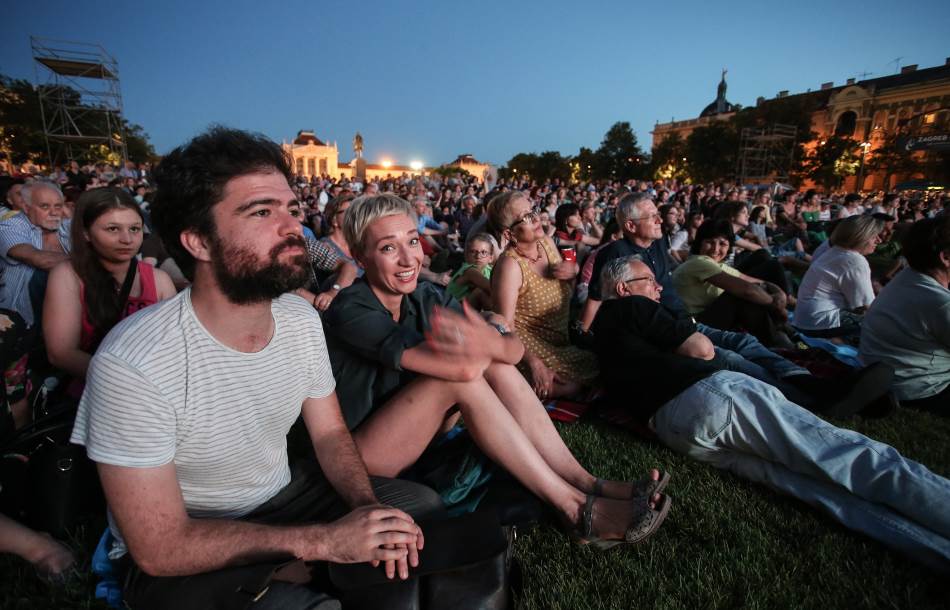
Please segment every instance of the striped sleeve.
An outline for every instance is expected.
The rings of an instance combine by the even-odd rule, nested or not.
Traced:
[[[176,442],[176,415],[174,409],[156,387],[137,370],[112,354],[99,352],[92,360],[72,436],[72,442],[85,445],[89,458],[100,463],[132,467],[157,467],[171,462],[175,456]]]
[[[7,260],[9,264],[18,264],[21,262],[8,256],[9,250],[18,245],[24,244],[33,245],[32,235],[29,229],[28,223],[24,223],[21,219],[15,217],[1,224],[0,225],[0,256],[2,256]]]

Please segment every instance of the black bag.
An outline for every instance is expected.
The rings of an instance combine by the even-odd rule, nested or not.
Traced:
[[[73,424],[74,405],[69,405],[62,409],[52,411],[50,416],[23,428],[2,450],[3,461],[0,467],[0,506],[5,514],[38,530],[47,532],[56,537],[65,537],[67,531],[75,527],[83,517],[104,510],[104,501],[95,466],[88,458],[83,447],[69,442]]]
[[[457,518],[419,523],[426,535],[425,547],[420,553],[419,567],[412,569],[410,579],[396,585],[385,577],[382,571],[367,564],[331,565],[329,569],[330,580],[339,591],[339,596],[345,608],[357,610],[375,608],[397,608],[409,610],[466,609],[503,610],[511,605],[509,574],[512,558],[514,528],[502,528],[494,511],[480,511]]]

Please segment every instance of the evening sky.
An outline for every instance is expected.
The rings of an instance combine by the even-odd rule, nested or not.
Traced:
[[[323,2],[319,1],[113,2],[9,2],[0,9],[5,25],[0,41],[0,73],[34,81],[29,34],[102,44],[119,62],[125,117],[143,126],[160,154],[214,122],[262,132],[278,141],[292,139],[299,129],[312,129],[322,139],[339,143],[341,161],[350,159],[353,133],[362,132],[368,161],[447,163],[463,152],[502,165],[515,153],[550,150],[575,155],[581,145],[596,149],[606,130],[616,121],[630,121],[643,147],[649,150],[653,123],[694,117],[714,98],[722,67],[728,69],[728,101],[751,106],[758,97],[816,89],[824,82],[893,74],[900,65],[937,66],[949,56],[950,2],[943,0],[896,1],[702,2],[494,2]]]

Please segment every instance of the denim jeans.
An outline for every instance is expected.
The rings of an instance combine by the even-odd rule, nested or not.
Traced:
[[[681,453],[795,497],[827,513],[846,526],[942,571],[950,571],[950,482],[916,462],[903,458],[896,449],[852,431],[837,428],[785,399],[777,389],[739,372],[721,371],[699,381],[660,408],[653,418],[654,429],[664,444]]]
[[[710,339],[720,355],[724,356],[729,365],[729,369],[740,372],[774,385],[777,380],[794,375],[808,374],[807,370],[786,359],[765,347],[756,337],[747,333],[720,330],[700,323],[696,325],[698,331]]]

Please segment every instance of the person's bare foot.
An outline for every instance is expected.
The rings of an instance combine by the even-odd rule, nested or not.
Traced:
[[[636,497],[645,495],[651,489],[656,493],[662,492],[671,477],[666,473],[662,473],[657,469],[651,469],[645,478],[634,481],[620,481],[600,480],[592,491],[596,495],[606,498],[624,500],[629,500]]]

